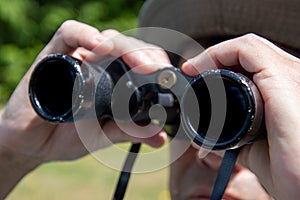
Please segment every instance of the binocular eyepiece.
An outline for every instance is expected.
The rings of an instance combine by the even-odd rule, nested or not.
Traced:
[[[263,104],[259,92],[252,81],[244,75],[223,69],[209,70],[194,77],[185,76],[178,68],[167,67],[147,75],[132,72],[121,59],[109,59],[92,65],[63,54],[51,54],[38,63],[31,76],[29,87],[29,96],[33,107],[37,114],[48,121],[56,123],[63,123],[86,118],[95,118],[100,119],[108,117],[116,120],[142,122],[149,122],[156,120],[164,124],[174,127],[170,133],[173,137],[178,130],[182,130],[195,142],[202,147],[218,150],[233,148],[252,142],[259,136],[263,125]],[[163,107],[166,115],[155,111],[155,105]]]

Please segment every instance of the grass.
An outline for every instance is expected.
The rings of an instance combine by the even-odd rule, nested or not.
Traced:
[[[113,194],[119,175],[119,171],[110,168],[104,165],[92,156],[90,155],[78,160],[69,162],[56,162],[45,164],[26,176],[12,192],[7,198],[7,200],[59,200],[63,199],[82,200],[82,199],[89,200],[99,199],[103,200],[112,199]],[[131,200],[136,200],[140,199],[147,200],[168,200],[169,196],[167,191],[168,177],[168,168],[164,168],[157,171],[146,173],[136,174],[132,174],[127,190],[126,195],[124,199]],[[149,148],[143,146],[143,152],[149,152]]]

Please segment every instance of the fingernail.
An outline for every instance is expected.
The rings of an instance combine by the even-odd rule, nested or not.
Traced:
[[[167,133],[164,131],[163,131],[159,133],[159,136],[163,138],[165,141],[167,138]]]
[[[198,152],[198,158],[201,159],[205,158],[211,151],[203,148],[200,148]]]
[[[182,71],[188,75],[193,76],[195,76],[201,73],[201,71],[196,67],[195,66],[193,63],[194,62],[189,60],[187,61],[184,63],[183,63],[182,67]]]
[[[185,61],[182,65],[182,69],[189,70],[191,69],[189,68],[193,68],[192,62],[189,60]]]

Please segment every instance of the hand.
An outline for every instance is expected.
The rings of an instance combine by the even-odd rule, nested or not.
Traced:
[[[227,68],[252,73],[254,81],[261,93],[264,103],[265,122],[268,135],[266,140],[258,141],[250,145],[247,145],[242,148],[239,158],[239,162],[255,173],[267,191],[277,199],[299,199],[300,177],[299,169],[300,163],[300,153],[299,149],[300,143],[300,111],[300,60],[282,50],[270,42],[253,34],[249,34],[244,36],[224,42],[209,48],[201,54],[188,61],[183,64],[182,68],[185,73],[192,76],[211,68],[215,67],[220,68]]]
[[[74,123],[56,124],[49,123],[37,116],[31,106],[28,96],[28,81],[36,63],[49,54],[54,53],[59,53],[68,54],[83,60],[91,60],[100,59],[108,55],[121,55],[124,61],[135,70],[141,73],[148,73],[157,70],[157,68],[146,64],[170,64],[166,53],[160,49],[133,38],[121,34],[113,30],[108,30],[101,32],[91,26],[74,21],[67,21],[60,27],[51,40],[38,56],[32,66],[23,78],[15,90],[9,101],[0,114],[0,169],[1,171],[0,180],[9,180],[5,183],[1,181],[0,186],[0,198],[4,197],[19,179],[31,170],[42,163],[54,160],[68,160],[80,157],[88,153],[82,142],[78,136]],[[113,121],[108,121],[102,128],[102,132],[96,134],[105,135],[113,142],[129,141],[146,143],[152,146],[160,146],[166,141],[166,134],[162,131],[151,137],[146,137],[148,132],[153,133],[154,126],[148,126],[145,130],[143,137],[137,137],[129,136],[119,129]],[[97,148],[102,148],[108,145],[107,143],[98,142]],[[141,65],[145,67],[134,68]],[[134,128],[130,131],[135,132]]]

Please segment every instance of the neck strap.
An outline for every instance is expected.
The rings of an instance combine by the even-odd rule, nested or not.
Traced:
[[[236,149],[232,149],[226,150],[225,154],[220,167],[215,183],[213,190],[212,196],[211,196],[210,200],[221,200],[224,194],[226,188],[229,181],[235,165],[240,149],[238,148]]]

